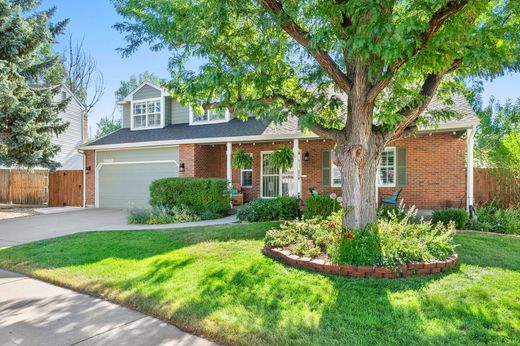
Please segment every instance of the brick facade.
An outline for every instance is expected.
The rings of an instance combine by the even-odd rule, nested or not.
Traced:
[[[465,207],[466,180],[465,157],[465,140],[460,133],[441,133],[429,135],[421,135],[411,138],[401,139],[389,145],[407,148],[407,184],[400,195],[408,206],[414,205],[422,209],[436,209],[451,206]],[[185,171],[180,173],[180,176],[207,177],[215,177],[226,178],[226,146],[222,144],[216,145],[185,144],[179,146],[180,161],[185,164]],[[304,200],[310,196],[309,189],[315,187],[319,193],[328,194],[333,192],[340,195],[341,189],[322,186],[322,177],[321,156],[323,150],[332,150],[333,142],[321,140],[300,140],[299,146],[303,156],[308,151],[310,160],[302,162],[302,196]],[[260,178],[261,151],[274,151],[284,144],[292,147],[292,141],[233,144],[233,151],[240,147],[253,155],[253,185],[242,189],[245,201],[250,201],[260,197]],[[86,165],[91,167],[86,176],[87,183],[86,200],[87,205],[94,205],[95,194],[94,190],[95,160],[94,151],[86,151]],[[240,183],[240,169],[232,169],[232,180],[236,183]],[[389,194],[399,188],[379,188],[379,194]]]
[[[411,138],[402,139],[390,144],[391,146],[407,148],[407,184],[400,195],[407,205],[415,205],[419,208],[439,209],[450,205],[464,207],[466,187],[465,180],[465,138],[461,138],[461,134],[444,133],[440,134],[421,135]],[[183,176],[226,178],[226,145],[180,145],[181,161],[185,163],[186,170]],[[322,186],[322,178],[321,155],[323,150],[332,150],[334,142],[319,140],[300,140],[299,146],[302,154],[309,153],[309,161],[302,161],[302,188],[303,200],[310,196],[310,189],[314,187],[321,193],[328,194],[333,192],[339,195],[342,192],[340,188]],[[242,189],[246,202],[260,197],[260,168],[262,151],[272,151],[277,149],[282,145],[292,146],[292,141],[270,143],[253,143],[234,144],[233,149],[242,148],[253,155],[253,185]],[[379,188],[379,194],[390,194],[399,188],[395,187]],[[233,169],[232,180],[236,183],[240,183],[240,169]]]
[[[86,174],[86,207],[94,207],[95,203],[95,150],[90,150],[85,152],[85,161],[87,169]]]

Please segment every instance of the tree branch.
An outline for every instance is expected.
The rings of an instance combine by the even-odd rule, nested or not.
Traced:
[[[321,49],[311,49],[310,44],[312,39],[311,35],[297,24],[285,11],[281,2],[276,0],[261,0],[262,5],[269,10],[276,16],[280,18],[280,27],[308,51],[311,56],[313,56],[320,65],[344,92],[349,96],[351,89],[351,83],[346,75],[339,67],[327,52]]]
[[[404,116],[405,118],[388,137],[387,142],[398,139],[404,135],[408,131],[415,126],[415,122],[420,115],[426,108],[429,104],[439,85],[445,75],[457,69],[462,62],[462,59],[456,59],[449,68],[442,72],[428,75],[423,83],[420,94],[423,98],[417,105],[413,106],[408,105],[397,113]]]
[[[384,77],[376,83],[374,85],[370,90],[367,98],[372,104],[377,97],[388,85],[398,69],[413,57],[417,55],[421,50],[425,48],[428,43],[444,24],[446,20],[457,13],[467,4],[468,0],[452,0],[446,4],[446,5],[435,12],[430,19],[427,30],[422,33],[418,43],[410,55],[407,55],[401,59],[390,65]]]

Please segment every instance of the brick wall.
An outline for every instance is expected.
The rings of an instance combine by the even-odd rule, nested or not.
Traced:
[[[398,147],[407,147],[407,184],[403,189],[401,196],[407,205],[415,205],[419,208],[429,208],[434,209],[443,208],[449,205],[465,207],[466,183],[465,152],[466,140],[459,134],[444,133],[440,134],[421,135],[411,138],[402,139],[390,145]],[[397,188],[380,188],[380,193],[393,193]]]
[[[94,207],[95,203],[95,150],[90,150],[85,152],[86,167],[91,169],[86,171],[86,207]]]
[[[465,139],[461,138],[460,134],[445,133],[441,134],[424,135],[403,139],[389,145],[399,147],[407,147],[407,184],[403,189],[401,196],[407,205],[415,205],[419,208],[444,208],[449,204],[464,207],[466,186],[465,179]],[[226,145],[209,145],[187,144],[179,146],[180,162],[185,163],[185,171],[180,173],[180,176],[207,177],[215,177],[226,178]],[[302,194],[303,200],[310,196],[309,189],[315,187],[321,194],[341,193],[340,188],[322,187],[321,155],[323,150],[332,150],[334,144],[330,141],[316,140],[300,140],[300,149],[303,155],[309,152],[309,161],[302,161]],[[247,152],[253,154],[253,187],[242,189],[246,201],[251,201],[260,197],[260,174],[261,152],[277,150],[282,144],[292,146],[292,141],[281,142],[233,145],[233,151],[240,147]],[[93,151],[86,151],[87,166],[91,166],[91,171],[87,173],[87,205],[94,205],[94,184],[95,164]],[[236,183],[240,183],[240,169],[232,169],[232,180]],[[379,194],[394,192],[397,188],[379,188]]]

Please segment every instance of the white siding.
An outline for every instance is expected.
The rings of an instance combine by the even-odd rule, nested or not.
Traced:
[[[63,121],[69,122],[69,125],[65,131],[59,135],[53,137],[53,143],[62,147],[54,159],[63,165],[58,169],[83,169],[83,155],[79,154],[76,147],[83,143],[82,128],[82,109],[80,104],[67,90],[63,89],[67,93],[67,97],[71,97],[70,101],[65,110],[60,115]],[[57,102],[61,101],[61,92],[56,97]]]

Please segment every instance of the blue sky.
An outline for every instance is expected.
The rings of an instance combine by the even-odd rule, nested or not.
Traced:
[[[55,48],[60,52],[65,47],[61,44],[67,42],[69,33],[77,40],[84,39],[84,48],[96,59],[99,70],[103,73],[106,85],[105,95],[91,112],[89,122],[91,133],[95,132],[97,123],[101,117],[111,115],[114,108],[115,102],[114,92],[118,88],[120,81],[128,79],[132,74],[136,75],[145,71],[153,72],[161,77],[168,78],[167,72],[168,52],[151,52],[147,47],[143,47],[129,58],[122,58],[116,49],[125,45],[124,37],[113,29],[112,25],[121,20],[109,0],[42,0],[41,9],[57,6],[57,12],[54,18],[58,20],[69,18],[70,22],[67,28],[67,33],[59,38],[62,42]],[[514,74],[498,78],[491,82],[484,82],[484,101],[493,95],[500,100],[504,100],[508,98],[515,99],[520,97],[520,74]]]

